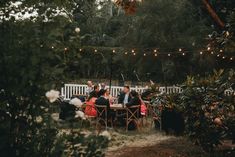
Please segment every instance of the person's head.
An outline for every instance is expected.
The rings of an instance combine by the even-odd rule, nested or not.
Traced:
[[[101,89],[105,89],[106,85],[105,83],[101,83]]]
[[[87,81],[87,83],[88,87],[92,87],[93,83],[92,85],[92,81]]]
[[[137,97],[139,97],[138,93],[136,91],[132,90],[130,93],[130,95],[132,98]]]
[[[99,90],[99,86],[97,85],[94,86],[94,92],[95,90],[98,94]]]
[[[88,98],[88,101],[93,98],[97,98],[97,94],[95,92],[91,92]]]
[[[129,93],[130,89],[130,87],[128,86],[124,86],[123,91],[125,93]]]
[[[110,95],[110,90],[108,89],[106,89],[106,93],[104,94],[109,95]]]
[[[106,92],[106,90],[105,89],[101,89],[99,92],[100,96],[104,96]]]

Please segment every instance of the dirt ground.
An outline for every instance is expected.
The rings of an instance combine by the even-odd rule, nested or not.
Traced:
[[[106,153],[106,157],[207,157],[208,155],[204,152],[203,152],[201,148],[194,145],[189,141],[186,138],[182,137],[167,136],[162,133],[158,132],[142,133],[138,134],[134,133],[122,134],[114,132],[111,133],[112,139],[109,147]]]

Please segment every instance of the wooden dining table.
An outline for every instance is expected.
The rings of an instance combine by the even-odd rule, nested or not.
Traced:
[[[110,109],[115,110],[126,110],[126,106],[122,104],[111,104],[110,107]]]

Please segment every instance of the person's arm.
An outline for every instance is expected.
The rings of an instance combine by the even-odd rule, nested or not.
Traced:
[[[125,107],[130,107],[134,105],[135,102],[134,99],[131,99],[128,103],[124,104],[127,106]]]

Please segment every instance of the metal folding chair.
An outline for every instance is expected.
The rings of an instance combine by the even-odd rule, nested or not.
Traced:
[[[138,123],[139,119],[140,109],[140,105],[136,105],[134,106],[128,107],[126,108],[127,112],[126,117],[126,131],[128,131],[128,126],[130,123],[130,122],[134,121],[136,124],[138,131],[139,129],[139,121]]]

